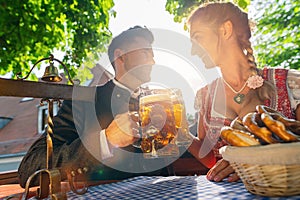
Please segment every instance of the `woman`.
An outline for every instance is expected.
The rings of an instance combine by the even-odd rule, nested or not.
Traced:
[[[250,41],[251,33],[247,14],[241,11],[238,7],[231,3],[212,3],[196,9],[190,16],[188,20],[191,40],[193,44],[192,49],[192,54],[198,55],[203,61],[207,69],[218,66],[223,76],[217,79],[210,84],[198,91],[195,101],[195,107],[199,110],[198,131],[199,139],[194,139],[188,150],[195,156],[202,157],[201,162],[211,169],[207,174],[208,180],[220,181],[227,177],[230,182],[238,180],[239,178],[227,161],[221,159],[218,153],[218,149],[226,144],[219,138],[220,130],[224,125],[230,125],[231,121],[237,117],[242,118],[245,114],[255,111],[256,105],[263,104],[283,113],[286,117],[300,120],[300,99],[299,95],[300,77],[300,72],[283,69],[266,68],[262,69],[257,68],[253,54],[253,50]]]

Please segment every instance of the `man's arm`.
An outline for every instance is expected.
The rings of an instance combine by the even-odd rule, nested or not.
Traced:
[[[130,116],[126,113],[118,115],[107,128],[106,130],[102,130],[102,139],[100,136],[101,129],[96,125],[87,127],[85,131],[84,136],[78,137],[77,129],[83,130],[84,128],[79,127],[75,128],[73,121],[68,113],[73,113],[70,109],[70,102],[66,102],[61,109],[54,121],[56,126],[52,139],[53,141],[53,168],[61,168],[62,175],[62,179],[66,178],[65,170],[75,170],[78,168],[88,167],[91,171],[93,167],[102,167],[101,160],[111,158],[110,149],[107,149],[108,146],[117,147],[124,147],[129,145],[139,138],[139,134],[131,130],[137,130],[137,125],[135,121],[131,120]],[[22,187],[24,187],[29,176],[39,169],[46,169],[46,134],[45,134],[33,144],[23,159],[18,170],[19,172],[20,183]],[[33,185],[38,185],[38,180],[33,181]]]

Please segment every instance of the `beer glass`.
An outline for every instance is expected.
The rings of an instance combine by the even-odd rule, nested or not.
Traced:
[[[189,133],[189,127],[188,122],[186,116],[186,112],[185,105],[181,90],[178,88],[165,88],[161,89],[152,89],[151,92],[153,94],[166,94],[170,96],[171,98],[173,109],[173,113],[177,132],[176,143],[179,147],[183,146],[188,147],[192,141],[192,139]]]
[[[149,158],[164,157],[173,156],[175,157],[179,155],[179,149],[175,143],[175,139],[177,135],[177,131],[175,123],[173,108],[172,100],[170,94],[157,94],[150,92],[150,94],[140,97],[140,103],[139,110],[142,133],[141,149],[143,152],[145,158]]]
[[[179,146],[186,146],[190,144],[191,142],[191,138],[189,134],[189,129],[187,120],[186,115],[185,103],[184,102],[181,90],[177,88],[171,88],[170,91],[171,98],[173,106],[173,110],[174,114],[176,128],[178,133],[176,139],[176,144]]]

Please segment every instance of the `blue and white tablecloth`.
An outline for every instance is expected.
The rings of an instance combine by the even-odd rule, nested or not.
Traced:
[[[254,195],[248,192],[241,181],[233,183],[225,182],[211,182],[207,180],[205,176],[172,176],[166,177],[150,176],[141,176],[132,178],[119,182],[89,187],[88,192],[83,195],[78,195],[72,192],[68,192],[67,195],[68,199],[86,199],[121,200],[125,199],[132,200],[190,200],[208,199],[209,200],[214,199],[227,200],[231,199],[233,200],[252,199],[261,200],[270,199],[274,200],[281,199],[300,199],[300,195],[291,197],[271,198]]]

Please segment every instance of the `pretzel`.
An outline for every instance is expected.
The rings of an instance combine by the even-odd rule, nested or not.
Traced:
[[[233,146],[247,146],[260,145],[260,142],[256,139],[248,132],[236,129],[233,128],[228,126],[224,126],[221,130],[221,137],[229,144]]]
[[[281,121],[279,122],[283,123],[288,130],[297,135],[300,135],[300,121],[295,120],[291,119],[289,119],[280,115],[276,114],[270,114],[274,120]]]
[[[270,113],[274,114],[277,114],[283,116],[281,113],[267,106],[263,105],[257,105],[256,107],[256,111],[260,114],[265,113],[272,114]]]
[[[280,121],[276,120],[274,120],[272,116],[267,113],[262,113],[261,116],[261,118],[265,125],[274,133],[281,139],[286,142],[292,142],[299,141],[298,137],[296,136],[291,132],[287,130],[286,129],[285,125]]]
[[[248,130],[243,124],[242,120],[238,117],[237,117],[230,123],[230,127],[234,129],[237,129],[243,131],[248,132]]]
[[[272,136],[272,132],[266,127],[264,125],[262,121],[259,113],[252,112],[250,113],[249,113],[243,117],[243,123],[250,132],[256,136],[266,142],[270,144],[277,143],[280,141],[274,139]]]
[[[256,109],[258,113],[263,114],[261,113],[266,113],[272,116],[273,119],[282,122],[285,126],[285,127],[293,133],[299,135],[300,135],[300,121],[294,120],[295,119],[290,119],[286,117],[277,111],[272,109],[272,108],[262,105],[258,105],[257,107],[256,105]]]

